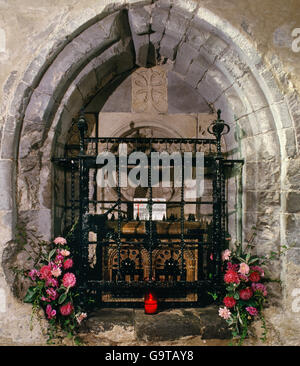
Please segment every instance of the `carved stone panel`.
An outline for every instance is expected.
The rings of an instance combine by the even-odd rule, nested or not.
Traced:
[[[168,113],[167,81],[167,73],[165,69],[159,66],[151,68],[141,68],[136,71],[132,74],[132,113],[140,113],[144,112],[153,113]]]

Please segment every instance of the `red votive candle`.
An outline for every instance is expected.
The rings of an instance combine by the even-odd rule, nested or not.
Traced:
[[[145,310],[145,314],[153,314],[157,313],[158,306],[156,294],[152,291],[147,291],[145,295],[144,304]]]

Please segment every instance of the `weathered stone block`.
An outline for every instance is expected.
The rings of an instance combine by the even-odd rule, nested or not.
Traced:
[[[235,118],[234,117],[235,120],[247,114],[248,112],[247,108],[244,102],[239,95],[238,95],[233,86],[229,87],[231,88],[226,89],[224,93],[222,94],[220,98],[224,98],[226,100],[226,104],[230,106],[231,109],[234,114]]]
[[[278,137],[277,133],[272,131],[267,133],[253,137],[249,138],[252,139],[254,144],[254,148],[252,152],[252,154],[254,150],[257,154],[257,158],[260,160],[258,161],[267,160],[271,160],[275,158],[280,156],[280,151]]]
[[[281,134],[283,143],[285,147],[286,157],[290,158],[294,157],[297,153],[297,149],[295,136],[295,132],[294,128],[288,128],[281,130],[280,133]]]
[[[197,91],[193,89],[183,80],[175,73],[169,70],[168,75],[168,112],[173,114],[178,113],[209,113],[210,109],[205,101],[202,97]],[[202,116],[199,116],[200,121]]]
[[[153,45],[155,49],[159,48],[159,45],[163,36],[163,32],[155,32],[150,34],[150,43]]]
[[[132,32],[136,34],[136,35],[140,35],[149,34],[151,25],[150,27],[151,14],[143,8],[136,8],[134,9],[130,9],[128,13],[129,21]]]
[[[198,50],[199,50],[202,45],[207,41],[210,36],[210,33],[202,29],[197,27],[194,23],[192,23],[187,33],[187,37],[186,38],[188,43],[193,47]]]
[[[27,107],[24,119],[28,121],[34,122],[38,125],[39,124],[45,124],[47,120],[53,116],[55,102],[54,98],[50,95],[43,93],[38,89],[34,91],[34,92],[30,100],[28,107]]]
[[[39,86],[39,90],[52,95],[54,99],[59,100],[66,89],[66,86],[76,77],[79,70],[91,59],[102,52],[120,39],[121,35],[125,37],[130,32],[126,29],[126,25],[123,21],[124,16],[118,13],[104,19],[93,25],[83,32],[67,45],[64,48],[59,54],[46,72]]]
[[[1,243],[2,245],[12,240],[15,234],[13,230],[14,228],[16,218],[15,215],[14,211],[0,211],[0,218],[1,238]]]
[[[255,164],[257,164],[257,178],[256,185],[258,190],[271,190],[278,191],[278,193],[281,189],[281,167],[277,160],[271,160],[273,159],[264,161],[259,161]]]
[[[257,192],[255,191],[246,191],[248,192],[244,192],[244,201],[243,206],[247,212],[257,212],[258,210],[257,196]]]
[[[160,8],[161,9],[169,9],[173,4],[173,0],[159,0],[155,2],[155,6]]]
[[[244,206],[246,211],[249,212],[265,212],[268,210],[272,210],[273,215],[275,211],[279,209],[280,205],[280,194],[279,192],[267,191],[250,191],[250,190],[244,193],[244,201],[245,199]]]
[[[116,326],[127,328],[133,327],[134,323],[134,309],[114,309],[112,312],[108,309],[102,309],[99,311],[95,311],[91,313],[89,317],[84,324],[84,327],[89,331],[95,334],[99,334],[103,332],[112,330]]]
[[[0,160],[0,184],[1,188],[0,193],[0,210],[8,211],[12,210],[13,199],[12,195],[13,193],[12,189],[13,183],[12,177],[13,169],[13,161],[11,160]]]
[[[296,192],[288,192],[286,195],[286,208],[287,212],[292,213],[296,213],[300,212],[300,193]]]
[[[107,95],[99,95],[99,100],[97,97],[97,101],[94,98],[93,105],[95,100],[95,106],[99,107],[105,103],[102,109],[100,108],[102,112],[131,112],[132,98],[132,93],[131,76],[130,76],[123,80],[119,86],[113,88],[113,91],[107,99]]]
[[[145,314],[143,310],[135,310],[135,327],[136,335],[138,339],[146,341],[150,339],[154,341],[162,341],[179,339],[183,337],[199,335],[201,334],[200,322],[194,314],[190,312],[185,312],[184,317],[179,309],[179,313],[175,311],[167,311],[156,314],[155,317],[150,317]]]
[[[188,43],[184,42],[178,49],[178,50],[175,63],[174,70],[182,75],[186,74],[193,60],[197,58],[198,54],[197,50],[189,45]]]
[[[298,267],[295,272],[295,279],[299,281],[300,269],[300,248],[292,248],[290,249],[289,249],[286,255],[287,257],[288,262],[290,262],[294,264]],[[295,281],[294,284],[295,285],[296,285]],[[292,272],[291,270],[290,272]]]
[[[135,63],[139,66],[144,67],[146,67],[148,63],[149,47],[149,42],[150,38],[149,35],[145,35],[141,36],[133,35],[133,40],[135,51],[135,55],[136,55],[135,59]]]
[[[283,218],[284,222],[286,239],[288,244],[290,245],[294,244],[296,247],[300,247],[300,215],[298,214],[284,214]]]
[[[181,13],[179,13],[172,8],[169,14],[168,23],[167,21],[166,28],[166,33],[175,36],[175,33],[178,38],[182,38],[186,31],[189,23],[188,18]]]
[[[33,91],[26,83],[22,82],[20,82],[17,87],[15,91],[14,97],[12,103],[10,104],[9,113],[11,116],[20,117],[18,116],[22,117],[25,112],[26,109],[33,92]]]
[[[51,225],[48,224],[51,222],[51,210],[47,209],[38,209],[34,210],[20,211],[19,216],[20,222],[23,222],[26,226],[26,230],[30,233],[34,232],[37,237],[40,237],[41,240],[50,241],[52,237]]]
[[[169,14],[169,8],[165,8],[155,7],[152,11],[152,19],[151,30],[155,32],[162,33],[164,32],[166,23],[167,23],[168,18]]]
[[[232,82],[241,77],[247,72],[249,71],[249,68],[246,63],[242,60],[237,52],[237,51],[230,47],[227,47],[227,49],[224,48],[221,54],[217,58],[215,62],[216,64],[220,69],[224,71],[224,73],[231,76],[231,80]]]
[[[175,35],[172,35],[165,33],[160,43],[160,54],[165,57],[171,59],[169,60],[174,60],[176,56],[177,48],[180,42],[180,40],[175,33]]]
[[[208,69],[210,65],[209,64],[204,58],[198,57],[197,59],[193,61],[191,65],[185,78],[186,82],[192,86],[192,87],[196,88],[199,82],[204,76]],[[199,90],[199,92],[205,99],[206,93],[202,94]]]
[[[253,111],[255,111],[264,107],[268,107],[268,103],[263,92],[255,79],[252,74],[248,73],[247,73],[242,77],[238,79],[237,78],[236,84],[239,88],[240,87],[246,97],[251,105]]]
[[[72,85],[67,92],[64,99],[65,101],[65,106],[71,116],[75,117],[77,115],[84,104],[84,102],[81,94],[76,85]]]
[[[82,67],[86,61],[84,55],[84,50],[80,50],[78,45],[71,43],[69,43],[57,57],[44,75],[42,80],[38,87],[39,91],[46,94],[52,95],[58,102],[65,90],[65,85],[64,85],[67,79],[70,83],[75,75],[76,71]]]
[[[97,88],[97,83],[98,83],[95,71],[93,67],[94,65],[93,63],[89,63],[82,71],[74,81],[74,83],[78,88],[84,100],[86,100],[94,95]]]
[[[258,162],[249,162],[247,161],[244,167],[243,172],[243,187],[245,191],[251,190],[254,191],[256,190],[258,177]]]
[[[210,36],[204,44],[202,48],[201,46],[200,53],[202,54],[209,60],[213,63],[216,59],[216,58],[221,56],[228,46],[223,40],[216,36],[212,35],[210,35]]]
[[[276,129],[273,116],[269,108],[264,108],[255,112],[254,115],[257,120],[257,133],[265,133],[271,131],[275,131]]]
[[[289,128],[293,127],[293,124],[289,110],[285,102],[283,101],[284,102],[275,103],[270,105],[270,108],[272,112],[275,123],[278,129],[283,128]]]
[[[287,162],[287,167],[286,172],[287,170],[284,186],[285,184],[285,189],[298,190],[300,189],[300,158],[298,157],[293,159],[289,159]]]
[[[289,109],[291,115],[295,126],[299,126],[300,124],[300,98],[297,92],[295,91],[292,93],[290,93],[285,96],[285,99],[287,102]]]
[[[219,96],[227,89],[231,86],[229,81],[226,78],[217,68],[213,67],[212,67],[207,70],[208,71],[204,74],[202,79],[197,87],[198,91],[208,100],[211,102],[213,102],[218,99]]]
[[[271,210],[273,214],[277,209],[277,212],[280,208],[281,198],[281,196],[279,191],[258,191],[257,194],[257,199],[258,211],[267,212],[265,211]]]

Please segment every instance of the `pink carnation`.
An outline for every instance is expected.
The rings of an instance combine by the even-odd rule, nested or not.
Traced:
[[[252,285],[251,286],[253,291],[258,291],[262,293],[264,295],[262,296],[267,296],[267,291],[266,286],[260,283],[252,283]]]
[[[57,299],[58,297],[58,293],[52,288],[50,288],[46,290],[46,292],[51,300],[53,301]]]
[[[46,313],[48,317],[48,319],[51,319],[55,317],[56,315],[56,310],[52,309],[51,305],[49,303],[46,308]]]
[[[63,316],[67,316],[71,314],[73,312],[74,308],[71,302],[67,303],[67,304],[60,307],[60,311]]]
[[[74,274],[69,272],[67,274],[66,272],[64,276],[63,277],[63,281],[62,279],[63,285],[63,286],[67,288],[70,287],[74,287],[76,283],[76,278]]]
[[[42,301],[48,302],[52,301],[50,299],[43,296],[41,298]]]
[[[32,269],[29,273],[28,275],[29,275],[32,281],[35,281],[37,276],[38,278],[40,274],[36,269]]]
[[[69,256],[70,255],[70,251],[64,249],[60,251],[60,254],[65,257],[65,256]]]
[[[231,314],[230,310],[226,307],[222,308],[219,308],[219,316],[224,319],[226,320],[230,318]]]
[[[76,319],[79,324],[81,323],[83,319],[87,318],[87,314],[86,313],[82,313],[78,315],[77,314]]]
[[[54,277],[59,277],[61,274],[61,269],[59,267],[55,267],[57,268],[54,268],[51,272]]]
[[[49,265],[45,265],[41,268],[40,273],[40,278],[44,280],[48,280],[52,277],[51,270],[51,266]]]
[[[62,264],[60,263],[64,260],[64,256],[61,254],[59,254],[55,257],[54,262],[57,264]]]
[[[246,309],[250,315],[254,316],[258,315],[258,310],[254,307],[246,307]]]
[[[72,267],[73,265],[73,260],[69,258],[64,262],[63,268],[66,270]]]
[[[249,280],[247,276],[243,274],[239,274],[239,278],[243,281],[248,282]]]
[[[234,264],[230,262],[228,262],[227,265],[227,270],[231,270],[238,271],[239,267],[239,266],[238,264]]]
[[[231,255],[231,251],[228,249],[226,249],[226,250],[222,252],[222,261],[224,261],[229,260],[229,259]]]
[[[227,270],[224,276],[224,281],[227,283],[235,283],[239,284],[240,283],[240,279],[239,278],[238,273],[231,269],[229,270]]]
[[[245,263],[241,263],[239,266],[239,271],[237,271],[243,275],[247,275],[248,274],[250,270],[249,266]]]
[[[53,287],[58,287],[59,284],[56,278],[50,278],[46,280],[46,287],[52,286]]]
[[[65,238],[61,237],[58,237],[54,239],[54,244],[59,245],[65,245],[67,242]]]
[[[251,266],[251,270],[254,271],[255,271],[259,272],[261,277],[264,277],[264,270],[259,266]]]

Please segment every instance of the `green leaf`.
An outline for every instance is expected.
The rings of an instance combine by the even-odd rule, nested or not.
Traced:
[[[233,295],[234,299],[239,300],[239,298],[240,298],[238,293],[236,293]]]
[[[249,262],[248,264],[252,264],[260,260],[259,259],[258,257],[254,257],[256,258],[252,258]]]
[[[23,300],[26,303],[32,303],[37,294],[36,295],[38,288],[34,287],[30,287],[27,292]]]
[[[55,254],[56,250],[57,249],[54,249],[50,251],[48,258],[49,262],[50,262],[53,255]]]
[[[67,297],[67,293],[64,293],[59,297],[58,302],[60,304],[61,304],[65,301]]]
[[[218,297],[218,295],[216,293],[207,292],[211,297],[212,295],[214,302]]]

